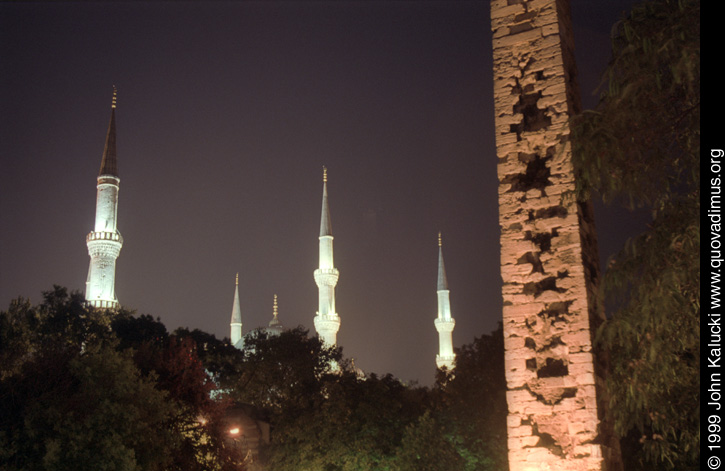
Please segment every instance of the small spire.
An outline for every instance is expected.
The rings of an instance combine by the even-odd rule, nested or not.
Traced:
[[[101,167],[98,176],[107,175],[118,177],[116,147],[116,137],[115,114],[117,95],[117,90],[115,86],[113,86],[113,92],[111,116],[110,120],[104,149],[102,159]]]
[[[448,290],[448,286],[447,279],[444,262],[442,248],[442,239],[439,231],[438,247],[439,245],[439,262],[438,279],[437,288],[439,291],[444,290]]]
[[[238,274],[237,272],[236,279],[236,283],[234,295],[233,308],[231,318],[231,324],[241,324],[242,322],[240,304],[239,293]]]
[[[320,233],[320,237],[325,236],[331,236],[332,234],[331,229],[330,214],[328,202],[327,187],[327,168],[323,165],[323,194],[322,205],[321,218]]]
[[[274,297],[273,308],[273,318],[268,325],[267,332],[272,335],[278,335],[284,331],[284,327],[278,318],[278,309],[277,296],[275,293]]]

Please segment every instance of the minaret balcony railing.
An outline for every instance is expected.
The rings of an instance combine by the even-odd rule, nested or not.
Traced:
[[[339,278],[339,271],[335,268],[321,268],[314,271],[314,278],[318,286],[335,286]]]
[[[119,232],[109,232],[103,231],[101,232],[91,232],[87,235],[86,240],[87,242],[92,241],[100,240],[111,241],[115,241],[123,244],[123,239]]]
[[[440,332],[452,332],[454,328],[455,324],[455,320],[452,318],[448,319],[444,319],[436,318],[434,323],[437,331]]]
[[[96,308],[116,310],[120,308],[120,305],[118,301],[114,301],[95,299],[97,300],[86,300],[86,304]]]

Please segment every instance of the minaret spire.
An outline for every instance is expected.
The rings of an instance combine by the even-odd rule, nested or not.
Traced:
[[[327,168],[323,166],[323,195],[321,215],[320,233],[320,237],[327,236],[332,236],[330,215],[328,202],[327,189]]]
[[[323,192],[320,229],[319,244],[319,268],[313,273],[319,292],[319,307],[314,320],[315,329],[326,345],[331,346],[336,344],[336,336],[340,326],[340,319],[335,309],[335,289],[339,276],[338,270],[334,267],[333,252],[333,239],[331,227],[327,188],[327,168],[323,166]]]
[[[91,259],[86,286],[86,300],[94,307],[116,309],[119,305],[115,292],[115,271],[116,261],[124,241],[117,228],[117,210],[119,185],[120,181],[117,168],[115,114],[117,95],[116,87],[114,87],[109,125],[106,138],[99,175],[97,179],[97,196],[95,226],[93,231],[87,235],[86,240],[89,253]]]
[[[443,257],[442,246],[442,239],[440,231],[438,234],[439,259],[438,282],[437,290],[448,290],[448,285]]]
[[[436,358],[436,363],[439,368],[446,368],[450,370],[453,368],[455,357],[452,344],[452,332],[455,325],[455,321],[451,315],[448,284],[445,269],[442,248],[442,239],[440,231],[438,237],[439,256],[438,277],[437,289],[438,305],[438,315],[435,321],[435,327],[439,334],[439,353]]]
[[[273,319],[270,321],[266,332],[270,335],[279,335],[284,331],[284,327],[281,323],[278,318],[278,299],[276,294],[274,294],[273,305]]]
[[[240,349],[243,345],[242,338],[242,322],[239,295],[239,273],[236,274],[235,291],[230,326],[231,330],[230,335],[230,340],[232,345]]]
[[[115,113],[117,98],[117,90],[115,86],[113,88],[113,95],[111,109],[111,116],[107,133],[106,139],[99,175],[110,175],[118,177],[116,147],[116,136]]]

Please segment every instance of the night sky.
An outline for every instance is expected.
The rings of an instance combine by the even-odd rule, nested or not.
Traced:
[[[118,227],[125,240],[116,270],[116,291],[122,306],[158,317],[171,330],[184,325],[228,338],[235,275],[238,271],[244,332],[271,321],[273,294],[279,295],[279,318],[286,327],[302,325],[312,330],[318,300],[313,272],[317,265],[323,164],[327,170],[336,266],[341,273],[335,297],[341,321],[338,344],[363,370],[431,384],[439,339],[436,331],[437,233],[442,232],[457,347],[495,328],[501,315],[496,168],[492,99],[491,40],[488,2],[406,2],[256,2],[0,3],[0,310],[20,295],[36,303],[53,284],[84,290],[89,260],[84,236],[93,229],[97,177],[109,119],[113,84],[118,87],[117,141],[120,182]],[[609,57],[610,28],[633,1],[573,0],[573,19],[583,101],[587,108],[596,104],[595,88]],[[634,217],[597,206],[601,256],[606,259],[638,225]]]

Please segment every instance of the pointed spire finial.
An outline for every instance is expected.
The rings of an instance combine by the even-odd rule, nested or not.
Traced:
[[[101,167],[98,176],[107,175],[118,177],[116,146],[115,114],[117,95],[117,90],[115,86],[113,86],[112,109],[106,139],[105,145],[102,157]]]
[[[276,319],[278,315],[278,307],[277,296],[278,295],[274,294],[273,309],[273,317]]]
[[[441,247],[442,247],[442,238],[440,230],[438,233],[438,246]]]
[[[326,166],[323,165],[323,183],[326,183],[327,181],[327,170]]]
[[[236,279],[235,283],[237,287],[239,284],[239,274],[237,271],[236,275]]]

